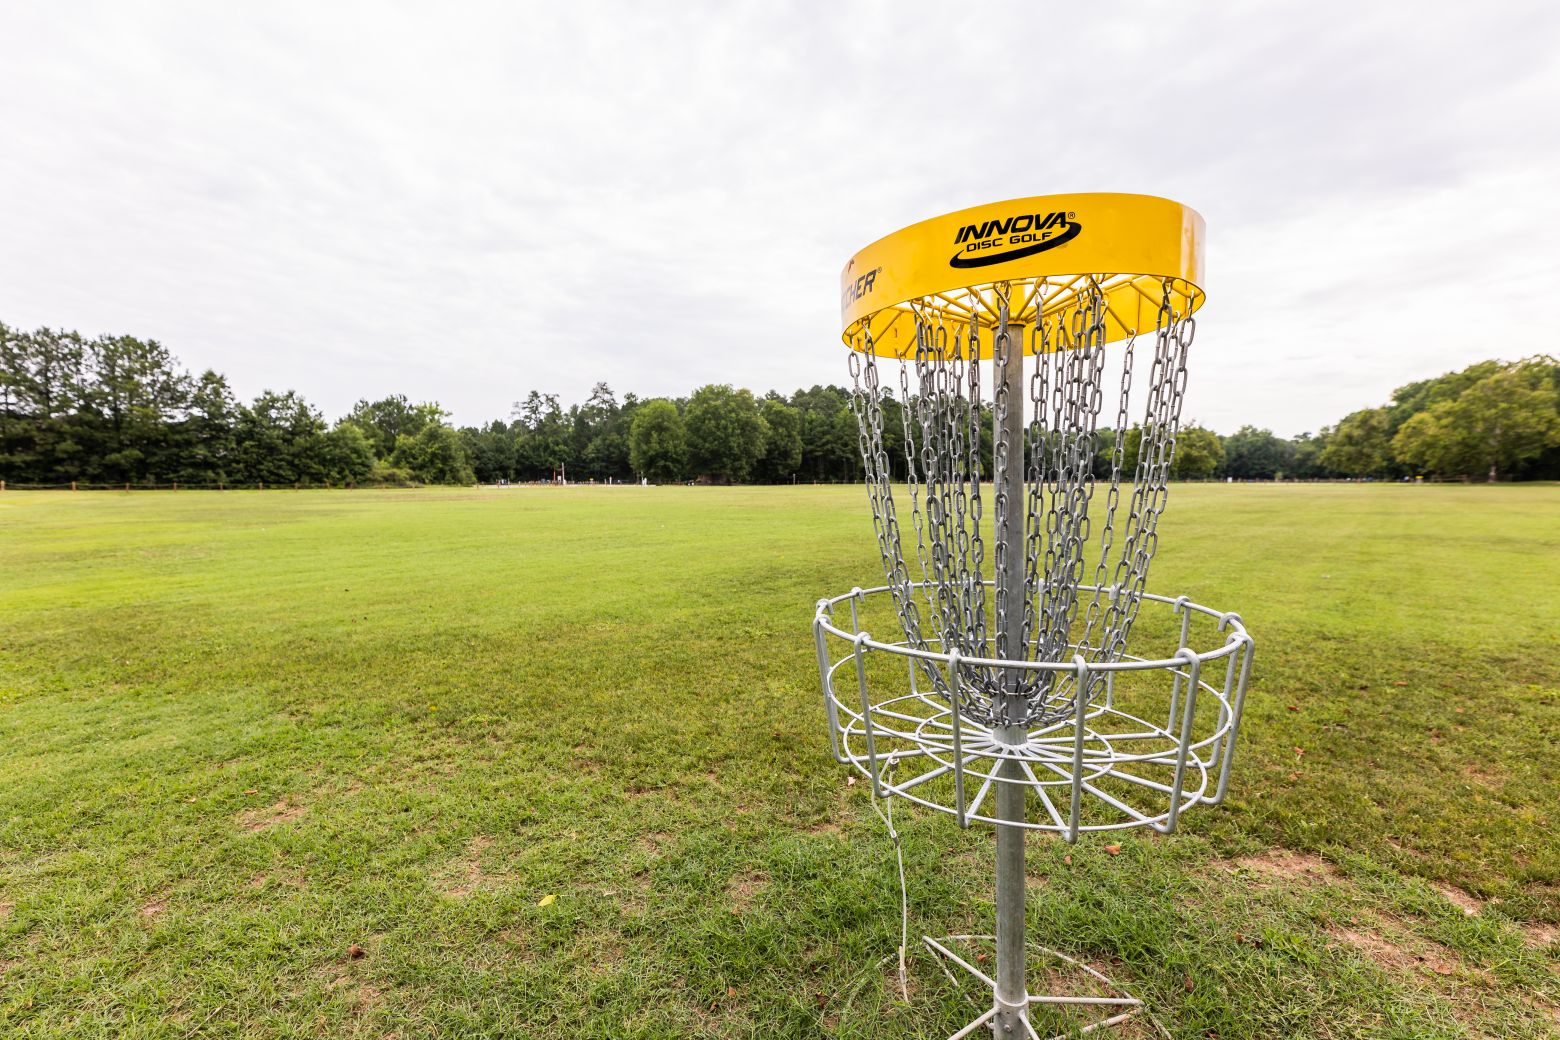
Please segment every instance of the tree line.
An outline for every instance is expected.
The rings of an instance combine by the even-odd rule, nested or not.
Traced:
[[[331,486],[569,481],[841,482],[861,479],[857,420],[849,391],[833,385],[759,397],[747,390],[712,383],[683,398],[642,400],[598,382],[583,403],[563,405],[558,395],[533,390],[515,403],[509,418],[457,430],[439,405],[397,395],[359,403],[333,423],[295,391],[264,391],[251,402],[240,402],[215,370],[192,375],[159,342],[127,336],[86,337],[64,330],[21,331],[0,324],[0,479],[11,485]],[[1560,478],[1560,364],[1542,356],[1513,363],[1491,361],[1398,389],[1389,405],[1350,414],[1334,427],[1288,439],[1249,425],[1226,437],[1192,423],[1181,426],[1172,476],[1181,479],[1320,479],[1341,477]],[[904,476],[903,403],[887,393],[883,400],[885,444],[897,475]],[[1118,431],[1102,429],[1096,437],[1095,475],[1108,476]],[[1125,465],[1134,468],[1141,429],[1122,430]],[[982,464],[991,469],[990,422],[983,421]]]

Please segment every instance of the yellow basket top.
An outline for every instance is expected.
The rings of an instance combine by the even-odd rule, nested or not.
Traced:
[[[1182,317],[1202,305],[1204,218],[1188,206],[1156,196],[1115,193],[1085,193],[1029,197],[973,207],[925,220],[877,240],[854,255],[841,274],[843,339],[853,350],[866,351],[869,334],[873,354],[898,358],[915,357],[916,335],[912,304],[989,328],[995,323],[997,286],[1008,285],[1010,323],[1029,326],[1068,310],[1093,283],[1100,286],[1106,305],[1106,340],[1113,341],[1153,329],[1168,285],[1171,307]],[[990,337],[983,337],[981,356],[990,357]]]

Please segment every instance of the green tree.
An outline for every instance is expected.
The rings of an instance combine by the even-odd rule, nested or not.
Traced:
[[[1225,457],[1223,445],[1218,435],[1212,431],[1195,425],[1182,427],[1177,433],[1175,454],[1171,466],[1171,475],[1177,479],[1190,480],[1206,479],[1215,473]]]
[[[1318,461],[1328,469],[1346,476],[1359,477],[1386,475],[1393,458],[1391,411],[1387,408],[1374,408],[1353,412],[1340,421],[1329,437]]]
[[[1542,365],[1527,360],[1507,367],[1476,381],[1453,400],[1444,400],[1408,418],[1393,440],[1393,450],[1398,460],[1444,476],[1485,476],[1493,483],[1501,472],[1560,444],[1560,396]]]
[[[757,462],[756,471],[758,478],[773,483],[789,481],[796,472],[802,459],[801,417],[799,412],[777,397],[766,397],[759,407],[766,430],[762,454]]]
[[[655,399],[642,403],[635,412],[629,435],[631,463],[635,470],[651,481],[673,481],[681,476],[686,459],[686,434],[683,419],[674,403],[664,399]]]
[[[427,425],[442,423],[449,415],[435,402],[412,403],[405,395],[397,394],[375,401],[359,400],[345,418],[363,431],[370,440],[377,459],[386,459],[395,451],[402,436],[417,436]]]
[[[790,404],[801,414],[802,457],[798,469],[798,474],[809,480],[836,481],[854,479],[860,469],[856,423],[850,407],[848,393],[840,387],[815,385],[808,390],[798,391],[792,396]]]
[[[325,424],[321,415],[293,390],[281,394],[265,390],[251,405],[240,407],[235,429],[239,482],[280,486],[321,482],[325,477],[325,470],[319,455]]]
[[[185,484],[222,484],[230,481],[235,468],[237,445],[235,431],[239,407],[224,377],[208,369],[193,383],[186,417],[182,425],[180,439],[183,449],[178,470],[178,479]]]
[[[465,448],[477,480],[484,483],[495,483],[499,481],[510,481],[516,479],[516,435],[514,429],[502,421],[495,420],[481,428],[466,427],[460,431]]]
[[[416,435],[401,435],[389,460],[392,466],[408,470],[417,480],[429,484],[470,485],[476,480],[460,436],[456,431],[441,423],[431,423],[423,426]]]
[[[764,422],[751,391],[734,389],[728,385],[711,384],[697,389],[689,400],[684,417],[686,433],[688,466],[693,473],[719,481],[746,481],[763,452],[765,433]]]
[[[1268,430],[1246,425],[1224,440],[1224,473],[1237,479],[1267,480],[1280,478],[1289,467],[1292,453],[1292,446]]]
[[[516,466],[525,479],[550,479],[561,471],[565,471],[575,463],[572,450],[570,425],[560,406],[557,395],[531,391],[524,401],[515,403],[512,415],[519,428],[516,449]]]
[[[1314,480],[1328,475],[1328,469],[1320,459],[1333,432],[1331,428],[1324,427],[1318,434],[1302,433],[1291,442],[1293,447],[1293,478],[1303,480]]]
[[[332,483],[355,484],[368,479],[374,471],[376,459],[372,441],[365,431],[354,423],[343,420],[327,433],[322,434],[318,455],[326,480]]]

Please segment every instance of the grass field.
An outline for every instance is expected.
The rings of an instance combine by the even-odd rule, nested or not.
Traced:
[[[881,577],[861,489],[566,489],[500,491],[0,494],[0,1037],[680,1037],[943,1036],[970,1015],[922,964],[909,1007],[896,1003],[877,964],[898,942],[898,889],[891,848],[861,786],[828,761],[809,625],[814,600]],[[1033,936],[1101,965],[1145,995],[1176,1038],[1560,1036],[1560,487],[1176,486],[1150,588],[1242,612],[1259,648],[1230,802],[1189,814],[1174,838],[1127,837],[1114,857],[1098,843],[1033,842]],[[988,931],[990,831],[961,832],[945,817],[902,815],[914,932]]]

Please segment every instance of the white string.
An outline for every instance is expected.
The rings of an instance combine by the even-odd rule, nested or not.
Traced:
[[[882,799],[887,808],[886,812],[879,807],[878,787],[880,782],[890,779],[896,760],[890,756],[878,778],[874,778],[871,794],[873,810],[885,824],[894,847],[897,861],[901,900],[901,936],[898,948],[898,971],[902,997],[908,1003],[907,947],[908,941],[908,910],[907,889],[901,839],[892,821],[892,794],[885,795]]]

